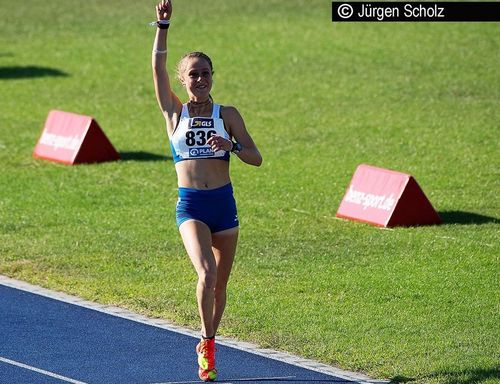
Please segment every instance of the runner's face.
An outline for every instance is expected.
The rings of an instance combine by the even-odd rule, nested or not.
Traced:
[[[208,98],[210,92],[212,87],[212,72],[209,64],[205,59],[196,57],[196,58],[189,58],[183,76],[183,82],[190,97],[190,98],[203,101]]]

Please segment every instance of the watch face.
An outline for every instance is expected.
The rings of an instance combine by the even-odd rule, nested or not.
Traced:
[[[231,152],[236,153],[240,152],[241,148],[242,148],[241,144],[237,143],[238,142],[233,142],[233,146],[231,150]]]

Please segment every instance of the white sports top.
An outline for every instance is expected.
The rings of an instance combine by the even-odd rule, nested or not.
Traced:
[[[216,159],[229,161],[229,152],[222,150],[214,152],[206,142],[212,135],[217,135],[229,140],[230,137],[224,126],[224,122],[220,116],[220,104],[214,104],[211,118],[203,117],[190,117],[187,104],[183,104],[180,120],[177,127],[171,137],[170,142],[174,163],[185,160],[204,159]]]

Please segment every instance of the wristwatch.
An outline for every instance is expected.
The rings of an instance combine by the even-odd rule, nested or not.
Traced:
[[[242,145],[240,143],[236,142],[232,142],[232,145],[231,152],[237,154],[242,150]]]

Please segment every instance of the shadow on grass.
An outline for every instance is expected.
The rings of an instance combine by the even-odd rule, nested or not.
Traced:
[[[410,383],[415,381],[417,379],[413,378],[410,378],[402,376],[396,376],[390,380],[390,384],[391,384]]]
[[[6,66],[4,67],[0,67],[0,79],[5,80],[42,77],[46,77],[50,76],[55,77],[65,77],[70,75],[62,71],[57,69],[37,66]]]
[[[147,152],[143,151],[124,151],[119,153],[122,161],[139,161],[144,162],[163,161],[167,161],[172,160],[172,157],[164,155],[160,155]]]
[[[461,371],[448,372],[443,370],[432,374],[419,377],[419,380],[423,378],[428,379],[437,379],[439,383],[448,384],[479,384],[486,381],[493,381],[497,382],[500,378],[500,366],[495,367],[480,369],[465,369]],[[409,378],[402,376],[397,376],[391,379],[390,383],[410,383],[418,380],[414,378]]]
[[[484,224],[493,223],[497,224],[500,223],[500,219],[493,217],[478,214],[469,212],[457,211],[445,211],[443,212],[439,212],[439,216],[440,216],[444,224],[459,224],[463,225],[480,224]]]

